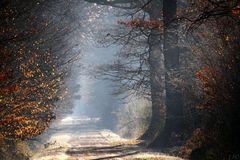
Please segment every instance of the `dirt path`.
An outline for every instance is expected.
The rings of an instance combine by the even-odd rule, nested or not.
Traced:
[[[49,143],[46,143],[45,148],[41,153],[38,153],[32,157],[32,160],[92,160],[119,159],[155,160],[182,160],[178,158],[165,155],[144,150],[134,145],[135,141],[131,141],[126,139],[123,139],[114,133],[108,130],[100,129],[94,121],[89,119],[73,119],[69,118],[64,121],[58,125],[58,127],[54,129],[54,133],[51,137]]]

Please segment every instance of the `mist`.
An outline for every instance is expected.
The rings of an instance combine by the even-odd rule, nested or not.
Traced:
[[[238,98],[240,94],[240,60],[239,55],[240,25],[240,2],[236,0],[232,1],[162,0],[36,0],[30,1],[10,0],[0,0],[0,138],[0,160],[31,160],[110,159],[131,159],[202,160],[239,159],[240,155],[239,138],[240,130],[239,125],[240,115]]]

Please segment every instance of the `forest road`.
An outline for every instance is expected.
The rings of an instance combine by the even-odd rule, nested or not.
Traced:
[[[49,131],[51,134],[49,142],[45,144],[45,148],[34,155],[30,160],[110,160],[147,160],[182,160],[181,158],[169,156],[158,152],[155,152],[138,147],[135,140],[124,139],[119,136],[111,131],[99,127],[96,119],[85,118],[74,117],[76,118],[69,117],[61,121],[62,122],[57,125]]]

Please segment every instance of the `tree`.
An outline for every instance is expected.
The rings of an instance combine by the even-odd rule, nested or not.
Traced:
[[[56,19],[54,10],[48,9],[56,5],[50,3],[46,6],[47,1],[38,2],[38,1],[25,2],[11,1],[2,1],[0,9],[1,15],[0,40],[1,60],[0,75],[1,79],[0,86],[0,113],[1,117],[0,124],[0,140],[30,139],[40,134],[47,129],[51,121],[56,118],[56,111],[57,107],[55,103],[63,100],[66,93],[67,88],[64,81],[65,81],[70,68],[69,64],[73,61],[77,54],[71,50],[71,45],[68,49],[62,42],[68,37],[63,37],[66,31],[70,32],[72,27],[69,22],[69,16],[63,15],[67,13],[71,14],[70,8],[66,8],[66,12],[62,13],[61,19]],[[50,14],[46,18],[46,13]],[[69,53],[66,57],[65,53]],[[63,1],[62,3],[67,4]]]
[[[141,137],[141,139],[145,140],[147,145],[151,144],[161,133],[165,126],[166,116],[166,104],[165,100],[166,100],[165,72],[166,72],[165,67],[165,63],[164,65],[165,58],[163,54],[160,41],[161,39],[161,35],[158,28],[153,28],[151,31],[149,39],[149,46],[150,44],[149,51],[149,55],[150,77],[151,92],[152,110],[152,116],[151,121],[149,127],[145,133]],[[162,3],[163,2],[159,1],[158,2],[152,3],[150,8],[152,9],[148,12],[150,17],[150,21],[155,21],[161,18],[161,13],[160,11],[162,7]]]
[[[152,28],[152,30],[149,38],[150,48],[149,56],[150,76],[151,99],[152,101],[152,119],[149,128],[145,134],[140,138],[146,141],[145,142],[147,145],[153,142],[157,137],[161,131],[165,124],[166,113],[165,98],[165,77],[164,58],[161,47],[160,42],[160,36],[158,28]],[[125,5],[135,6],[135,9],[141,9],[141,7],[145,8],[151,1],[111,1],[111,3],[106,3],[109,1],[89,1],[89,2],[101,4],[110,5],[114,7],[125,8],[124,5]],[[162,17],[161,16],[160,11],[162,6],[161,1],[158,1],[153,4],[153,2],[149,10],[150,20],[157,20]]]
[[[174,74],[179,73],[180,65],[180,61],[179,56],[180,52],[178,42],[178,25],[176,12],[177,10],[177,0],[163,0],[163,14],[164,32],[163,39],[164,43],[163,47],[163,51],[165,59],[165,66],[167,74],[166,75],[166,103],[167,109],[166,114],[167,112],[166,124],[162,133],[160,134],[154,144],[161,147],[167,147],[171,145],[170,140],[173,133],[178,136],[182,134],[183,130],[187,127],[184,126],[183,109],[183,99],[181,91],[174,86],[172,80],[178,76],[172,76],[174,72]],[[178,143],[177,141],[175,145]]]
[[[177,125],[172,122],[176,122],[176,118],[170,119],[170,117],[181,117],[182,109],[182,105],[181,94],[174,90],[173,85],[169,82],[170,78],[166,75],[173,70],[177,71],[179,67],[179,53],[177,47],[178,36],[176,32],[177,24],[173,22],[176,16],[176,1],[133,1],[139,4],[133,5],[132,1],[112,1],[109,3],[102,1],[99,4],[109,5],[120,8],[125,8],[128,2],[130,6],[136,6],[135,11],[132,11],[132,14],[136,14],[141,10],[149,15],[149,19],[148,21],[144,13],[142,19],[136,19],[136,18],[126,22],[120,20],[120,24],[134,28],[128,33],[114,38],[117,40],[121,40],[127,37],[126,44],[130,43],[131,38],[135,40],[143,34],[148,39],[149,47],[147,52],[149,69],[150,70],[143,70],[144,61],[140,61],[139,67],[125,68],[126,64],[122,65],[118,63],[107,68],[113,68],[114,72],[118,70],[116,78],[132,89],[147,88],[139,86],[150,86],[150,92],[152,103],[152,119],[149,128],[141,138],[145,141],[147,145],[152,143],[158,136],[163,138],[158,140],[164,143],[165,146],[169,143],[170,134],[173,132]],[[138,56],[143,57],[144,53],[138,53]],[[130,58],[132,51],[129,54],[125,57]],[[178,128],[179,131],[182,126],[182,121]],[[165,126],[166,116],[169,118]],[[140,36],[136,32],[136,28],[139,32]],[[149,71],[150,75],[145,73]],[[161,22],[162,17],[165,19]],[[161,10],[163,11],[163,15],[162,15]],[[97,3],[96,1],[90,1]],[[164,47],[161,47],[162,43]],[[167,110],[165,109],[167,104]],[[163,142],[163,141],[167,139],[167,141]]]
[[[199,101],[197,106],[195,106],[200,114],[200,119],[196,122],[200,124],[197,129],[196,127],[191,138],[187,142],[186,148],[190,151],[190,159],[194,159],[198,158],[207,159],[211,157],[213,159],[225,159],[230,157],[230,155],[235,155],[239,154],[239,144],[235,143],[240,140],[238,135],[240,130],[238,125],[239,119],[238,99],[236,95],[239,95],[239,78],[236,77],[239,75],[239,58],[237,58],[239,54],[239,14],[237,13],[239,9],[239,1],[213,1],[207,0],[205,1],[192,1],[190,8],[191,8],[191,16],[187,16],[188,29],[189,33],[195,39],[191,45],[193,51],[198,56],[200,64],[199,68],[195,75],[199,82],[201,90],[194,91],[201,93],[200,97],[201,101]],[[189,14],[183,14],[183,17],[187,15]],[[200,152],[203,157],[200,157]]]

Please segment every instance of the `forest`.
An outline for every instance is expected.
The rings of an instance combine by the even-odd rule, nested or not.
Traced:
[[[91,159],[100,160],[105,159],[158,160],[240,160],[240,108],[237,107],[240,94],[240,0],[30,0],[0,0],[0,7],[0,160],[78,160]]]

